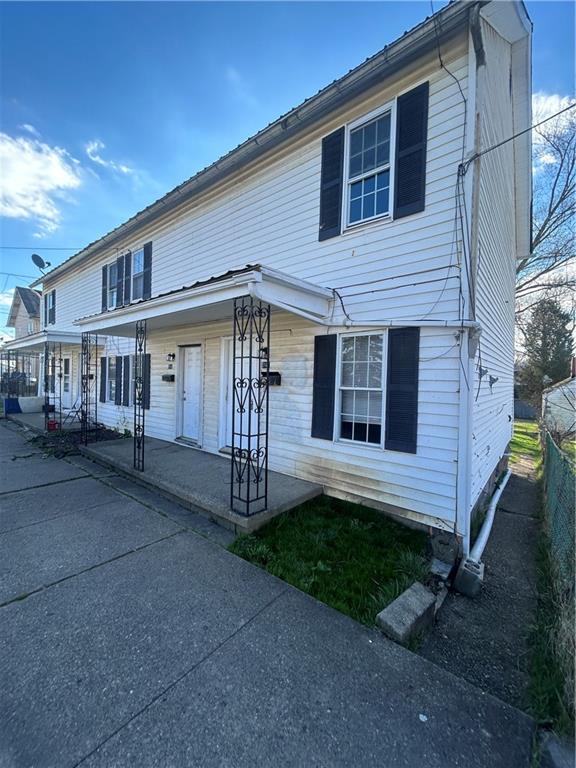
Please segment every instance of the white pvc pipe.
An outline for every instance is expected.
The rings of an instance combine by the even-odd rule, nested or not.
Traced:
[[[495,516],[497,505],[503,491],[511,475],[511,470],[508,470],[502,481],[496,489],[492,497],[484,522],[472,549],[468,557],[469,560],[479,563],[490,535]]]

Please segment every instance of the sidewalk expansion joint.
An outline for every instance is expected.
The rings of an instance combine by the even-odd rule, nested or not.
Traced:
[[[241,632],[279,599],[285,595],[291,588],[287,585],[285,589],[260,608],[257,612],[217,645],[201,659],[186,670],[161,691],[157,694],[147,703],[120,725],[108,736],[104,739],[93,749],[74,764],[73,768],[77,768],[89,758],[93,755],[103,746],[128,726],[150,708],[185,678],[197,669],[207,661],[226,644]]]

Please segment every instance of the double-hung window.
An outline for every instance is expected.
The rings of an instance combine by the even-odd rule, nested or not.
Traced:
[[[144,292],[144,249],[142,247],[133,253],[132,260],[132,300],[142,299]]]
[[[108,357],[107,384],[107,397],[108,401],[115,402],[116,398],[116,357],[114,356]]]
[[[383,335],[379,333],[347,336],[341,337],[340,361],[340,403],[339,438],[370,444],[380,445],[382,440],[383,388]]]
[[[354,124],[349,127],[347,172],[346,219],[348,226],[390,214],[391,198],[390,190],[391,186],[391,140],[392,110],[388,109],[359,124]]]
[[[117,263],[114,262],[108,266],[108,301],[107,305],[108,309],[114,309],[117,305],[117,279],[118,275],[117,268]]]

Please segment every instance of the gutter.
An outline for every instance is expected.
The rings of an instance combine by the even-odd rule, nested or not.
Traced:
[[[113,246],[145,225],[154,221],[164,214],[197,197],[206,190],[282,144],[289,138],[300,134],[307,128],[328,118],[338,109],[437,47],[437,29],[445,42],[466,27],[473,2],[456,2],[443,9],[342,77],[271,124],[220,159],[185,182],[117,228],[70,258],[61,265],[32,283],[31,288],[48,281],[62,274],[81,260],[100,253],[104,248]]]

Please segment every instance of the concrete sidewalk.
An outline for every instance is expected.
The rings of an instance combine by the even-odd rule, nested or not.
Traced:
[[[25,459],[28,449],[22,438],[0,425],[0,465],[11,490],[0,487],[0,559],[6,572],[2,580],[4,605],[0,610],[0,645],[2,652],[0,711],[0,764],[3,768],[89,766],[366,766],[447,768],[451,766],[529,768],[533,723],[527,716],[360,625],[231,554],[209,537],[211,530],[195,533],[195,515],[143,489],[148,496],[139,501],[129,481],[93,471],[85,459],[74,464],[34,454]],[[43,466],[41,479],[67,477],[40,483],[27,467],[28,462]]]

